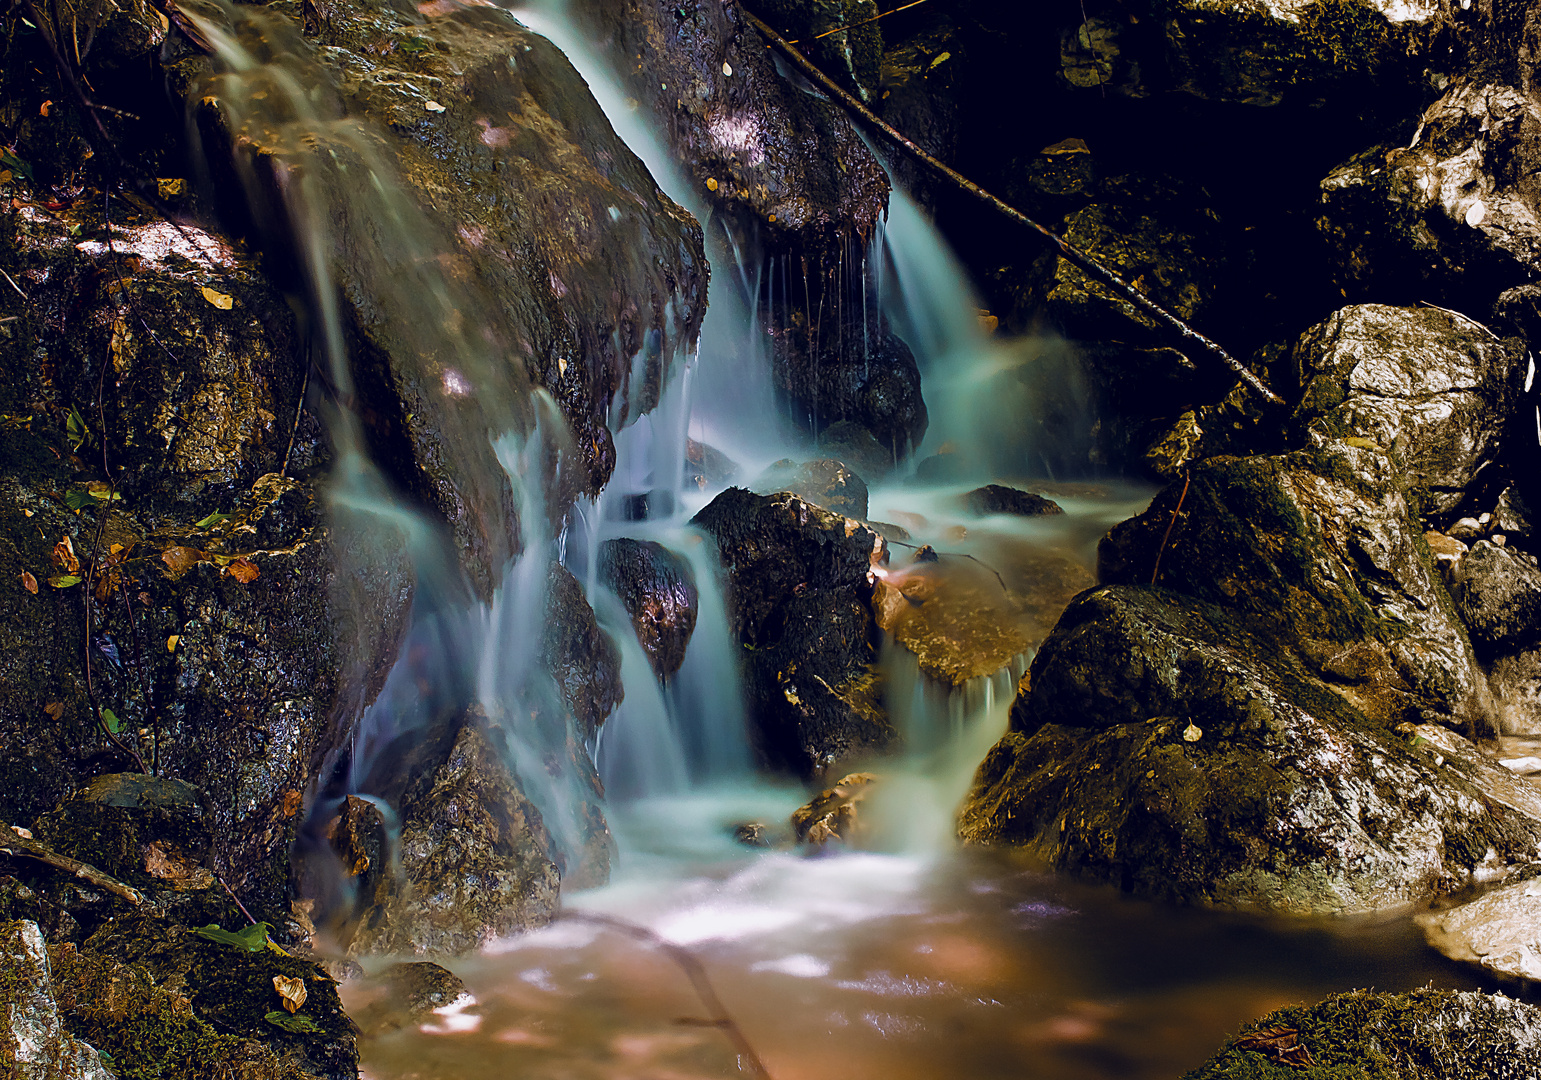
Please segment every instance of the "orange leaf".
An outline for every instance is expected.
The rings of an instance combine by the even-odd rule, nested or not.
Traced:
[[[168,567],[173,578],[179,578],[197,563],[209,561],[209,557],[205,552],[188,547],[180,546],[173,546],[162,552],[161,559]]]
[[[61,720],[65,711],[65,705],[61,702],[56,701],[48,704],[44,707],[44,712],[55,721]]]
[[[21,576],[23,587],[30,593],[37,594],[39,589],[37,579],[29,571],[22,571]]]
[[[259,575],[258,567],[246,557],[242,556],[232,561],[228,569],[231,576],[244,584],[255,580]]]
[[[51,554],[51,558],[54,563],[72,574],[78,573],[80,569],[80,563],[74,551],[70,536],[66,535],[55,545]]]

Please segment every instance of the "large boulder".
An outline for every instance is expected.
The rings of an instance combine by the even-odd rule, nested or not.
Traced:
[[[1357,709],[1384,722],[1430,719],[1483,726],[1487,719],[1483,680],[1463,627],[1408,506],[1396,464],[1386,450],[1364,440],[1315,440],[1310,448],[1279,456],[1211,459],[1193,464],[1188,479],[1159,493],[1146,512],[1113,528],[1099,548],[1099,578],[1103,583],[1157,584],[1190,597],[1224,606],[1268,641],[1267,651],[1296,653],[1311,671]]]
[[[753,486],[759,493],[789,492],[819,507],[847,517],[862,520],[867,517],[869,492],[864,479],[840,461],[832,458],[821,458],[799,463],[789,458],[772,463],[754,482]]]
[[[1517,654],[1541,642],[1541,563],[1531,554],[1479,539],[1460,560],[1453,574],[1452,591],[1459,612],[1469,631],[1474,646],[1484,659]]]
[[[1226,1080],[1246,1076],[1293,1076],[1305,1080],[1347,1075],[1389,1080],[1493,1080],[1531,1076],[1541,1044],[1541,1009],[1498,993],[1421,988],[1400,994],[1353,990],[1315,1004],[1284,1007],[1246,1026],[1237,1038],[1203,1065],[1185,1075],[1183,1080]]]
[[[984,760],[962,812],[959,829],[966,842],[1021,846],[1054,868],[1166,901],[1284,912],[1345,914],[1393,909],[1460,886],[1497,860],[1534,858],[1541,844],[1541,795],[1439,725],[1411,726],[1407,736],[1364,714],[1276,641],[1260,638],[1228,607],[1145,586],[1113,586],[1087,593],[1073,603],[1035,659],[1025,708],[1013,710],[1012,729]]]
[[[1522,879],[1498,887],[1477,898],[1442,911],[1427,912],[1416,917],[1430,944],[1453,959],[1469,963],[1503,978],[1541,983],[1541,880],[1533,871]]]
[[[1439,516],[1458,509],[1477,473],[1495,464],[1524,373],[1525,348],[1517,339],[1501,340],[1483,326],[1455,312],[1430,307],[1400,308],[1370,304],[1345,307],[1301,336],[1291,355],[1304,393],[1295,414],[1295,424],[1313,426],[1331,437],[1367,440],[1394,454],[1411,491],[1418,496],[1420,513]]]
[[[715,540],[728,583],[730,629],[741,646],[745,689],[757,749],[769,763],[804,777],[829,772],[895,745],[896,732],[879,704],[880,681],[876,666],[876,628],[870,607],[873,559],[881,554],[884,541],[859,522],[822,509],[788,492],[764,496],[730,487],[691,521]]]

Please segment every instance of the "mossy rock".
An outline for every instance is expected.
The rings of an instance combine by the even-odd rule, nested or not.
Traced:
[[[93,1032],[107,1051],[135,1064],[138,1076],[163,1080],[185,1077],[220,1077],[222,1068],[243,1077],[271,1076],[312,1080],[353,1080],[357,1072],[357,1030],[342,1008],[334,980],[317,964],[282,954],[269,946],[257,952],[203,938],[189,928],[143,915],[120,918],[97,932],[78,950],[65,946],[57,959],[76,993],[68,1010],[74,1030]],[[290,1018],[274,985],[275,975],[304,982],[306,1001],[285,1027],[267,1017]],[[177,1072],[177,1055],[191,1067]]]
[[[1499,994],[1424,989],[1397,994],[1358,990],[1336,995],[1314,1005],[1282,1008],[1245,1027],[1236,1042],[1245,1042],[1248,1036],[1283,1029],[1298,1032],[1298,1043],[1308,1051],[1312,1064],[1302,1068],[1272,1061],[1267,1053],[1232,1044],[1182,1080],[1529,1080],[1541,1059],[1541,1009]]]

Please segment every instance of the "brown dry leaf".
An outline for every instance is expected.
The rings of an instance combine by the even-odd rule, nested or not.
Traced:
[[[44,708],[44,712],[52,719],[57,722],[62,719],[65,711],[64,703],[56,701],[48,703]]]
[[[74,550],[71,538],[66,533],[54,547],[51,556],[52,561],[58,566],[73,574],[77,574],[80,569],[80,564]]]
[[[259,576],[258,567],[246,557],[242,556],[232,561],[228,568],[230,575],[242,583],[249,583]]]
[[[274,975],[273,984],[281,999],[284,1008],[290,1013],[295,1013],[307,1001],[307,992],[302,978]]]
[[[209,557],[205,552],[188,547],[180,546],[173,546],[162,552],[161,559],[167,566],[173,579],[179,578],[197,563],[209,561]]]
[[[201,291],[203,296],[210,304],[222,310],[230,310],[235,303],[231,296],[219,292],[207,286],[202,286]]]
[[[1239,1049],[1252,1050],[1263,1053],[1274,1063],[1286,1065],[1292,1068],[1308,1068],[1314,1066],[1314,1060],[1305,1046],[1299,1043],[1299,1033],[1297,1029],[1281,1026],[1255,1031],[1237,1039],[1234,1044]]]
[[[27,571],[22,571],[21,578],[23,587],[30,593],[37,594],[39,590],[38,582],[34,575]]]

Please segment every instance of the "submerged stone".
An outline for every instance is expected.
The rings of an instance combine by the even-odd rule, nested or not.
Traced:
[[[1499,977],[1541,984],[1541,877],[1533,873],[1525,879],[1492,890],[1472,901],[1445,910],[1420,914],[1417,919],[1431,945],[1453,959],[1473,964]]]
[[[969,510],[977,515],[1004,514],[1019,516],[1039,516],[1063,514],[1063,509],[1051,500],[1037,494],[997,484],[989,484],[971,491],[964,497]]]
[[[872,773],[853,773],[843,777],[793,813],[791,821],[797,842],[812,847],[821,847],[835,841],[856,847],[869,828],[861,819],[859,806],[880,779]]]
[[[394,963],[369,979],[370,985],[382,991],[381,996],[371,1000],[355,1018],[365,1037],[380,1036],[426,1019],[434,1012],[452,1007],[458,1002],[471,1000],[464,982],[452,972],[434,962]]]

